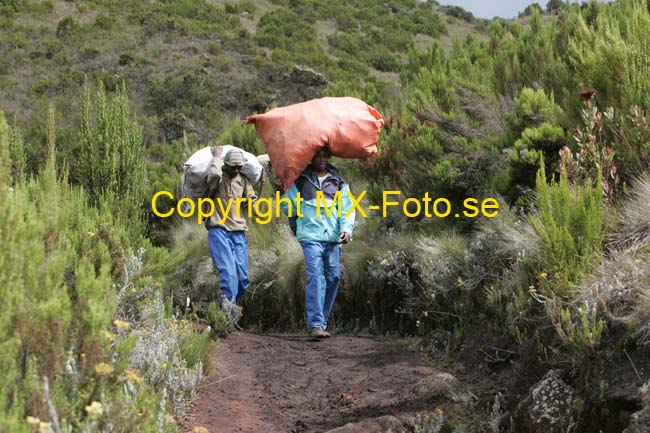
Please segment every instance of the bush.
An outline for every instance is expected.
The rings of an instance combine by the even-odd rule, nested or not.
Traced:
[[[115,17],[111,15],[107,15],[102,13],[99,13],[96,18],[94,24],[97,27],[103,30],[108,30],[112,29],[116,22]]]
[[[573,282],[590,270],[601,254],[604,233],[603,228],[603,201],[602,188],[597,185],[570,185],[565,172],[561,174],[559,182],[552,180],[548,185],[544,165],[537,174],[537,207],[539,214],[531,220],[541,242],[541,253],[540,260],[546,274],[544,288],[559,296],[568,295]]]
[[[74,18],[70,16],[67,16],[61,19],[57,25],[56,31],[56,35],[59,39],[66,40],[72,40],[81,31],[81,27]]]
[[[510,193],[509,198],[513,201],[534,188],[535,182],[532,175],[541,157],[546,161],[546,169],[551,173],[559,171],[558,157],[560,149],[564,147],[566,142],[564,130],[549,123],[544,123],[538,127],[526,128],[519,139],[514,143],[514,147],[509,154]]]
[[[260,20],[256,34],[256,39],[260,45],[272,48],[282,48],[290,52],[293,51],[293,45],[301,41],[312,42],[316,42],[314,28],[306,21],[292,11],[287,9],[280,9],[266,13]]]
[[[639,29],[650,24],[650,14],[646,2],[635,0],[613,4],[599,13],[597,9],[593,19],[588,11],[575,17],[575,35],[568,43],[569,62],[575,73],[576,88],[592,87],[597,91],[602,106],[626,107],[632,105],[639,105],[650,110],[647,94],[650,89],[650,63],[645,56],[637,54],[647,51],[650,41],[650,34]],[[596,8],[601,5],[592,4],[590,8]]]
[[[78,178],[88,192],[92,203],[96,206],[106,200],[116,205],[125,221],[129,221],[134,241],[141,234],[144,226],[144,210],[146,173],[144,163],[144,146],[141,127],[129,117],[128,98],[124,82],[111,100],[107,101],[103,83],[100,83],[94,108],[91,98],[89,85],[85,84],[81,107],[82,121],[80,138],[85,152],[77,168]]]
[[[258,155],[266,153],[264,146],[259,137],[254,127],[242,124],[241,120],[237,119],[225,127],[222,133],[218,136],[213,145],[220,146],[230,144],[243,149],[255,155]]]
[[[459,6],[443,6],[442,9],[447,15],[455,17],[471,23],[475,19],[472,13],[466,10]]]
[[[222,336],[227,334],[233,331],[234,327],[231,321],[225,313],[213,302],[211,302],[208,307],[207,312],[207,319],[208,323],[212,330],[212,333],[217,336]]]
[[[161,77],[157,77],[149,84],[145,106],[149,112],[159,115],[164,113],[177,112],[183,112],[189,115],[199,107],[216,109],[214,95],[206,87],[204,82],[197,74],[190,72],[185,72],[180,74],[167,74]]]
[[[539,260],[543,270],[539,279],[539,292],[544,302],[545,309],[561,340],[581,352],[598,345],[603,329],[603,322],[598,317],[595,304],[575,305],[574,285],[593,268],[602,255],[603,229],[603,192],[599,181],[594,189],[590,182],[584,185],[569,185],[566,174],[562,172],[558,184],[553,180],[548,185],[543,164],[537,176],[537,205],[539,214],[531,220],[533,226],[540,239],[541,246]]]
[[[378,49],[372,52],[369,57],[369,63],[376,69],[383,72],[398,72],[400,68],[400,62],[396,56],[392,54],[387,50]]]
[[[520,134],[526,128],[539,126],[544,123],[555,125],[562,125],[564,122],[564,114],[561,108],[554,101],[554,96],[552,92],[547,95],[544,90],[534,90],[528,87],[524,87],[515,99],[515,109],[513,118],[511,120],[511,127],[516,135]]]
[[[246,12],[249,14],[253,14],[256,9],[254,2],[250,0],[243,0],[237,3],[227,3],[224,7],[225,12],[232,14],[240,14]]]
[[[312,25],[293,11],[285,9],[278,9],[264,14],[258,24],[255,39],[259,45],[273,49],[280,48],[291,54],[293,63],[319,67],[323,67],[328,63],[327,58],[316,39],[316,33]]]
[[[561,126],[564,120],[564,114],[562,110],[553,100],[553,93],[547,94],[542,90],[535,90],[525,87],[515,99],[515,110],[509,121],[511,133],[516,137],[513,148],[509,152],[509,174],[508,197],[512,202],[516,202],[521,196],[535,188],[535,169],[542,156],[546,162],[546,169],[550,174],[559,171],[559,152],[566,144],[565,132]]]
[[[74,428],[84,431],[100,428],[110,419],[113,428],[145,430],[158,422],[158,397],[152,390],[140,389],[138,372],[125,370],[132,345],[128,344],[130,324],[125,321],[114,321],[115,329],[110,326],[115,311],[123,311],[120,301],[130,291],[141,293],[146,292],[134,284],[134,276],[139,271],[138,258],[124,258],[129,245],[126,225],[114,217],[114,209],[105,207],[101,210],[91,207],[86,193],[59,180],[55,162],[54,116],[52,109],[48,121],[46,163],[40,174],[27,181],[22,180],[10,191],[10,156],[7,142],[8,134],[4,117],[0,112],[0,198],[8,204],[0,209],[0,262],[0,291],[4,312],[0,320],[0,339],[3,349],[0,363],[0,431],[29,431],[24,416],[39,417],[41,422],[54,422],[57,415],[62,432]],[[148,415],[141,418],[133,415],[145,410]],[[95,415],[88,416],[85,406],[91,407]],[[20,158],[13,144],[11,156]]]

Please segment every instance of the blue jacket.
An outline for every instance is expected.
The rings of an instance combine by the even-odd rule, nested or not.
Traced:
[[[292,215],[296,216],[296,199],[299,191],[297,185],[301,186],[300,195],[302,199],[300,206],[300,210],[303,216],[297,219],[297,237],[299,241],[305,240],[335,242],[340,242],[340,232],[346,232],[352,235],[355,218],[355,213],[349,193],[350,189],[348,184],[340,175],[335,166],[328,164],[329,176],[323,181],[323,185],[319,188],[317,177],[310,168],[304,171],[296,182],[282,195],[281,199],[289,199],[293,210]],[[288,215],[289,205],[286,200],[281,200],[281,208],[284,214]],[[318,191],[322,191],[322,197],[319,201]],[[340,199],[334,199],[339,195]],[[329,217],[327,212],[331,212]]]

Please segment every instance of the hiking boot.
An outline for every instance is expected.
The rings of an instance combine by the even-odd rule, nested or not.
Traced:
[[[315,327],[310,330],[309,334],[311,338],[321,339],[330,337],[330,334],[322,328],[320,327]]]
[[[225,297],[223,297],[221,301],[221,308],[232,325],[237,326],[242,317],[242,307],[239,306],[234,302]]]

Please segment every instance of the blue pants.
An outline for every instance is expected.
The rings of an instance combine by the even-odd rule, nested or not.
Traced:
[[[249,286],[247,242],[246,236],[244,231],[239,231],[231,232],[219,227],[212,227],[208,229],[208,243],[212,259],[220,275],[220,285],[222,297],[227,297],[231,302],[236,302],[242,297]]]
[[[320,327],[326,328],[328,318],[332,310],[340,283],[340,260],[341,244],[337,243],[316,241],[301,241],[306,264],[306,271],[307,279],[305,291],[306,295],[307,324],[309,328]]]

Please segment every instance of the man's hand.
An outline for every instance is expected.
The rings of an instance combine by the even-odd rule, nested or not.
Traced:
[[[271,183],[275,192],[277,192],[279,191],[282,196],[286,191],[283,189],[282,184],[279,178],[275,177],[277,178],[272,179],[272,181]]]
[[[214,157],[220,157],[222,153],[223,149],[223,147],[219,146],[215,146],[211,148],[211,152]]]
[[[341,232],[340,234],[340,238],[342,243],[346,243],[350,242],[351,238],[350,234],[346,232]]]

